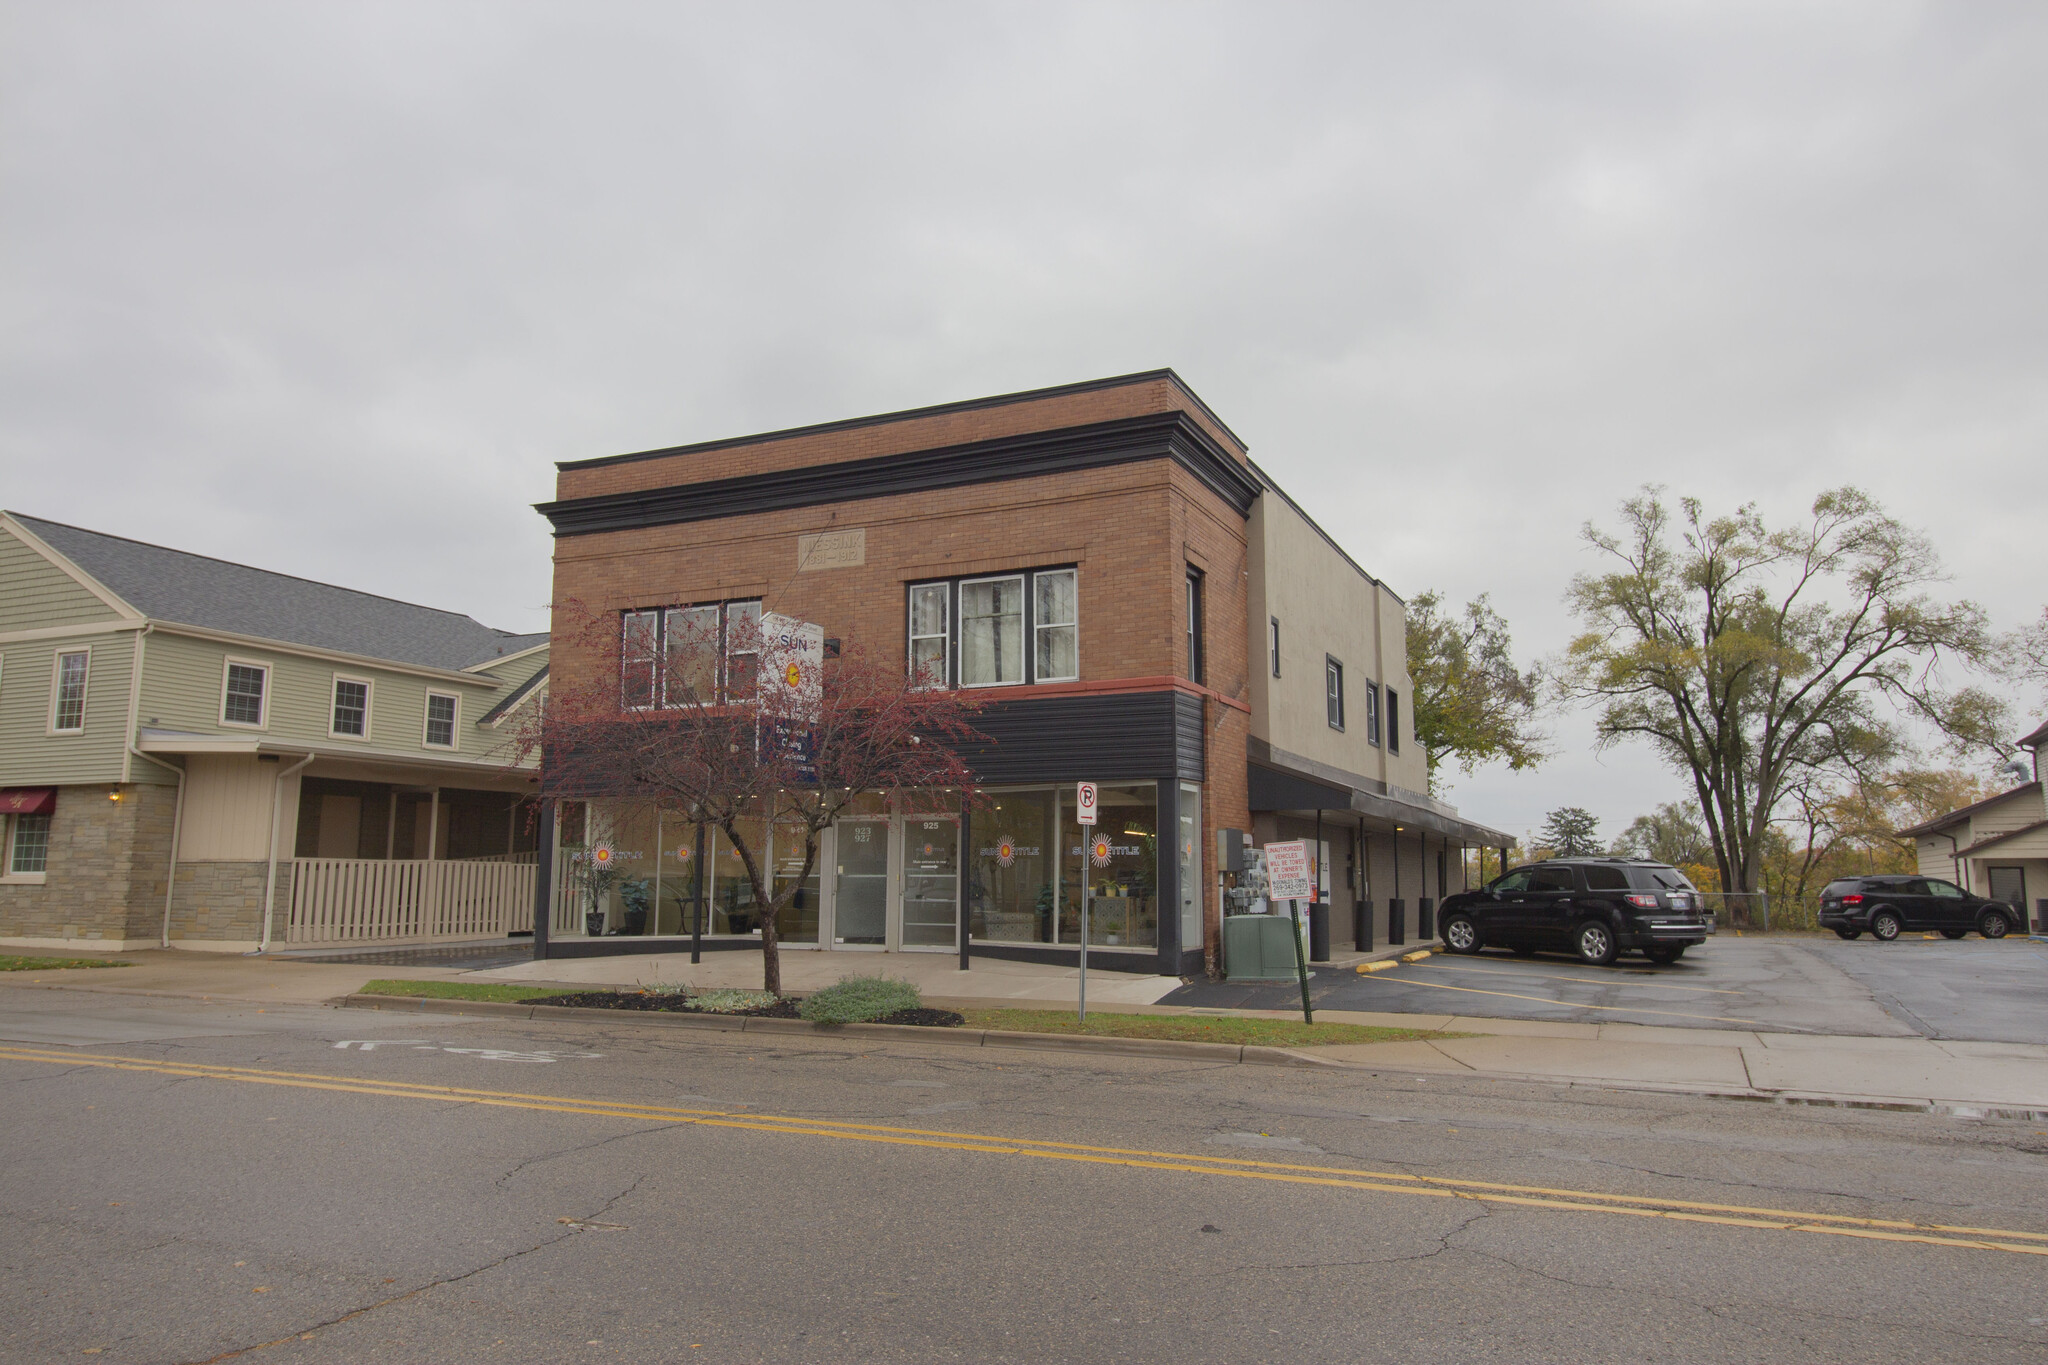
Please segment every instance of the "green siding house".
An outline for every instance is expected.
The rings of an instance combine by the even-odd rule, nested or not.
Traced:
[[[0,513],[0,945],[31,948],[176,946],[230,950],[323,943],[429,941],[503,936],[530,927],[534,873],[530,801],[536,769],[519,755],[518,726],[547,686],[548,637],[492,630],[469,617],[12,513]]]

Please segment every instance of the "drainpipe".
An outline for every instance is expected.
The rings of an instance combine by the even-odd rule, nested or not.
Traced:
[[[1951,845],[1951,866],[1952,876],[1968,891],[1968,884],[1962,872],[1959,860],[1959,849],[1956,839],[1951,835],[1937,832],[1936,836],[1946,839]]]
[[[258,947],[252,955],[257,955],[268,951],[272,937],[272,932],[278,829],[281,812],[281,789],[284,778],[297,774],[314,761],[316,755],[309,752],[303,759],[289,768],[282,769],[274,778],[273,805],[261,936]]]
[[[169,936],[179,844],[181,836],[183,800],[185,793],[186,770],[143,752],[136,748],[131,739],[127,749],[130,754],[174,772],[177,778],[174,808],[174,820],[168,856],[165,902],[159,947],[167,948],[171,946]]]

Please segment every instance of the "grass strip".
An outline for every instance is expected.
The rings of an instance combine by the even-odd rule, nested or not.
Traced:
[[[967,1027],[995,1031],[1051,1033],[1292,1047],[1393,1042],[1459,1036],[1435,1031],[1327,1022],[1309,1025],[1297,1020],[1266,1018],[1092,1013],[1083,1024],[1073,1010],[963,1009]]]
[[[530,986],[505,983],[425,980],[373,979],[360,988],[360,994],[499,1002],[520,1002],[565,994],[562,986]]]
[[[0,971],[25,971],[64,970],[80,968],[123,967],[134,965],[129,962],[110,959],[38,957],[7,955],[0,955]]]

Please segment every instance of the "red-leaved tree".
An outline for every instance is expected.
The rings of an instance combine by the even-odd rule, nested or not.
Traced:
[[[555,661],[548,694],[520,735],[522,752],[541,754],[542,794],[548,798],[636,804],[721,830],[742,864],[759,908],[764,990],[781,992],[777,921],[816,868],[821,834],[864,793],[883,792],[905,814],[957,813],[974,795],[974,777],[959,748],[985,740],[970,724],[975,700],[870,657],[854,642],[821,663],[786,662],[765,688],[758,674],[764,655],[758,620],[710,609],[670,611],[658,628],[645,616],[595,611],[573,602],[555,607]],[[776,828],[803,839],[802,869],[777,891],[764,840]]]

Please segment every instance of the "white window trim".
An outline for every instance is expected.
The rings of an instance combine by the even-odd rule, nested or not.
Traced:
[[[373,721],[375,692],[373,679],[365,676],[337,673],[331,676],[327,710],[329,722],[328,737],[364,743],[369,742],[374,729]],[[334,729],[338,684],[345,681],[363,684],[365,688],[364,717],[364,729],[362,735],[356,735]]]
[[[1343,662],[1326,653],[1325,676],[1326,722],[1328,727],[1341,733],[1346,730],[1347,720]],[[1335,715],[1329,713],[1334,709]]]
[[[451,751],[459,748],[462,701],[459,693],[428,690],[423,704],[421,742],[423,748]],[[431,701],[438,696],[454,701],[454,711],[450,731],[451,739],[448,745],[437,744],[428,739],[431,717]]]
[[[916,643],[920,640],[939,639],[942,643],[938,678],[929,684],[926,690],[942,690],[951,687],[954,642],[953,635],[954,585],[946,580],[909,583],[905,595],[906,617],[906,670],[915,667]],[[945,600],[941,630],[937,635],[920,635],[915,632],[916,594],[920,589],[936,589],[944,594]]]
[[[1075,682],[1080,680],[1079,617],[1079,568],[1075,567],[1034,571],[1027,574],[1027,599],[1031,612],[1031,637],[1027,656],[1029,681],[1033,684]],[[1036,591],[1038,577],[1071,573],[1074,581],[1074,620],[1070,623],[1061,623],[1049,626],[1038,621],[1036,615]],[[1067,676],[1051,678],[1037,676],[1036,667],[1038,656],[1037,643],[1040,632],[1047,629],[1073,629],[1075,641],[1075,672]]]
[[[89,707],[92,647],[87,646],[81,649],[61,649],[54,652],[51,678],[47,732],[51,735],[83,735]],[[80,723],[77,727],[60,729],[57,724],[63,661],[66,657],[78,654],[86,655],[85,683],[80,700]]]
[[[254,730],[267,730],[269,721],[273,672],[271,663],[260,660],[229,655],[224,657],[222,666],[219,723],[226,727]],[[227,713],[229,668],[236,665],[260,670],[263,675],[263,689],[261,701],[261,719],[256,723],[228,720]]]
[[[961,637],[953,647],[962,653],[959,665],[960,688],[978,690],[1026,685],[1031,675],[1032,650],[1036,647],[1031,631],[1024,629],[1024,621],[1029,614],[1032,574],[1029,570],[959,579],[957,585],[958,593],[952,608]],[[1018,680],[981,683],[966,682],[964,667],[964,590],[972,584],[1016,581],[1020,586],[1019,616],[1020,642],[1019,675]]]
[[[0,816],[0,885],[45,885],[47,880],[47,871],[32,873],[17,873],[12,871],[14,856],[13,841],[20,817],[12,815]]]

